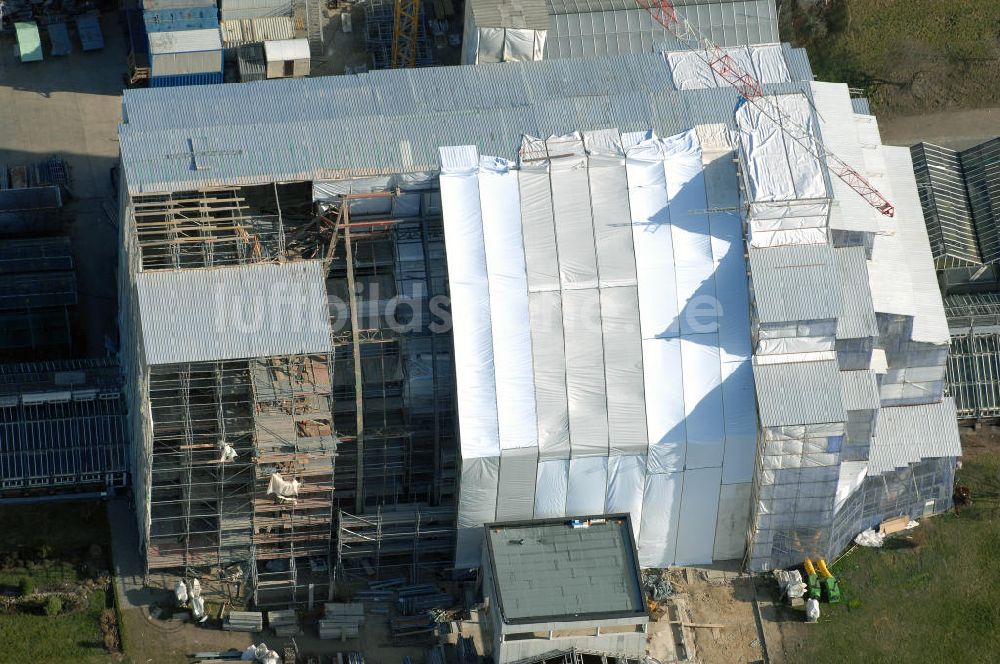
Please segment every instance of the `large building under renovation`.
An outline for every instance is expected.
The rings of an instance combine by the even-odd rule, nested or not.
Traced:
[[[479,566],[484,523],[628,512],[643,567],[745,558],[754,570],[835,553],[860,530],[890,515],[938,512],[949,504],[958,440],[953,402],[942,395],[949,336],[907,150],[882,146],[874,118],[858,113],[845,85],[814,83],[803,51],[776,45],[735,50],[784,110],[870,178],[898,207],[894,219],[881,216],[691,54],[649,54],[370,73],[356,76],[127,92],[123,100],[121,323],[132,437],[132,469],[142,545],[148,570],[216,570],[242,578],[260,602],[301,596],[302,585],[360,571],[417,577],[425,570]]]

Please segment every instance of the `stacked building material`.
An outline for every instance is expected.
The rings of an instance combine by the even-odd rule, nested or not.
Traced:
[[[434,586],[421,584],[401,587],[397,590],[397,601],[400,612],[404,615],[410,616],[420,613],[429,609],[449,606],[453,603],[450,594],[441,591]]]
[[[390,620],[390,625],[392,636],[394,641],[433,634],[436,624],[432,617],[427,614],[422,614],[417,616],[403,616],[395,617]]]
[[[360,627],[364,621],[364,606],[360,603],[325,603],[324,608],[324,614],[318,623],[318,633],[320,640],[336,639],[345,640],[358,637]]]
[[[267,615],[268,624],[278,637],[290,637],[298,635],[299,631],[298,617],[294,608],[289,610],[269,611]]]
[[[263,614],[260,612],[251,612],[231,611],[225,620],[222,628],[227,631],[248,632],[260,632],[263,628]]]

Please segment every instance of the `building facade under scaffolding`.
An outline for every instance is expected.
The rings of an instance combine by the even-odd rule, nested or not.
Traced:
[[[330,568],[349,574],[406,574],[479,566],[484,522],[628,512],[643,567],[744,558],[756,570],[832,554],[855,533],[887,516],[941,511],[948,503],[958,442],[953,403],[942,395],[948,334],[906,151],[881,146],[874,117],[856,114],[846,86],[814,83],[803,51],[773,44],[739,51],[784,107],[891,195],[899,215],[886,221],[724,85],[692,54],[656,54],[413,70],[199,89],[128,91],[124,98],[122,319],[139,516],[148,567],[210,572],[245,566],[250,580],[283,581],[301,591],[306,574],[322,570],[322,539],[332,538]],[[298,496],[271,490],[274,474],[298,485]]]
[[[387,569],[397,566],[416,577],[420,565],[440,566],[452,549],[454,514],[450,502],[455,481],[450,404],[450,344],[429,334],[428,322],[415,326],[395,322],[429,306],[433,292],[445,292],[439,213],[422,185],[405,194],[371,193],[320,182],[302,181],[246,186],[212,186],[145,194],[131,191],[124,199],[121,324],[130,409],[136,505],[148,571],[195,574],[230,585],[235,578],[258,605],[305,600],[311,584],[326,596],[336,562],[344,572],[372,564]]]

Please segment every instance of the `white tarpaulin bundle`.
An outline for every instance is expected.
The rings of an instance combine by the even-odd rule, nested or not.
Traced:
[[[709,209],[736,206],[737,190],[731,151],[705,156],[694,131],[663,139],[607,130],[525,140],[522,152],[533,157],[519,165],[480,155],[472,146],[441,148],[441,189],[452,308],[462,459],[456,567],[478,566],[482,524],[497,519],[545,518],[630,512],[643,566],[712,562],[716,549],[732,554],[732,541],[716,545],[716,525],[729,531],[745,530],[748,509],[736,499],[749,491],[725,491],[723,485],[748,488],[753,469],[756,427],[745,266],[739,215],[710,213]],[[709,183],[704,174],[708,163],[725,171]]]
[[[293,500],[298,496],[299,488],[301,483],[297,480],[286,481],[279,472],[273,472],[270,478],[267,491],[267,495],[274,495],[281,499],[286,499]]]
[[[732,47],[723,49],[726,55],[733,60],[740,69],[752,75],[760,82],[764,84],[787,82],[791,80],[781,45],[774,45]],[[728,81],[717,74],[709,64],[715,56],[708,51],[674,51],[666,54],[674,85],[679,90],[687,90],[730,86]]]

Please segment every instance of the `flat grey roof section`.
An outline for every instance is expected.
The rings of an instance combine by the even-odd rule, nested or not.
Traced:
[[[647,616],[639,576],[639,570],[630,521],[626,514],[603,517],[606,522],[573,528],[569,519],[496,523],[485,525],[493,579],[504,621],[508,624]]]
[[[750,265],[757,316],[761,324],[834,319],[840,315],[842,309],[840,281],[833,247],[827,244],[797,245],[768,248],[751,248],[749,252]]]
[[[679,92],[671,88],[670,68],[661,54],[647,53],[601,58],[374,71],[367,74],[125,91],[123,98],[124,125],[119,130],[124,174],[131,194],[187,190],[205,186],[270,183],[276,181],[329,180],[409,172],[437,171],[439,146],[476,144],[482,154],[515,158],[523,135],[550,136],[597,128],[617,128],[624,132],[653,130],[664,137],[701,124],[721,123],[733,128],[738,94],[730,87]],[[764,86],[769,93],[799,93],[813,98],[809,84],[801,80]],[[194,169],[194,157],[209,168]]]
[[[887,407],[881,409],[876,425],[875,436],[870,450],[869,473],[875,475],[901,468],[925,458],[956,457],[961,455],[961,445],[956,420],[956,408],[953,398],[947,397],[940,402],[926,405]]]
[[[878,335],[878,326],[871,294],[865,251],[864,246],[839,248],[834,250],[839,276],[838,283],[842,291],[842,311],[838,319],[836,335],[838,339],[853,339],[874,337]]]
[[[761,425],[765,427],[771,427],[842,422],[846,421],[846,411],[843,400],[843,389],[836,360],[787,363],[754,366],[754,374]]]
[[[151,365],[329,352],[331,342],[323,262],[311,260],[276,264],[262,263],[226,267],[179,270],[157,270],[138,273],[136,278],[143,343],[147,364]]]
[[[508,28],[538,30],[544,31],[549,29],[549,12],[545,0],[468,0],[466,7],[471,10],[476,28]]]

